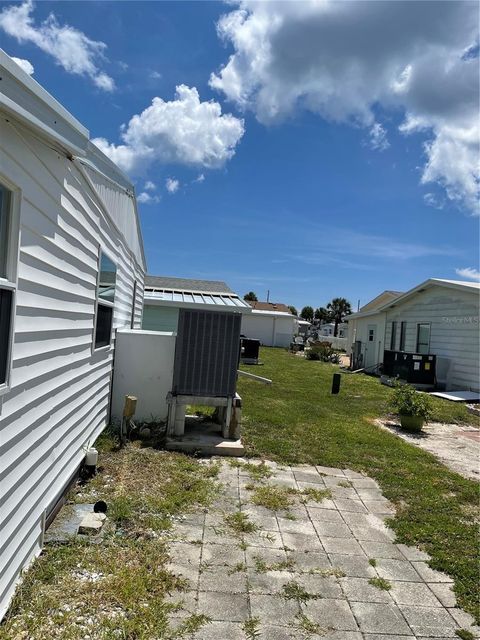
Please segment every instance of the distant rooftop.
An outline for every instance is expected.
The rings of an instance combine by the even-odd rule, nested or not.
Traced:
[[[255,310],[260,311],[274,311],[278,312],[291,313],[291,312],[287,305],[280,303],[275,303],[259,301],[249,301],[250,306]]]
[[[228,293],[232,294],[234,293],[226,283],[222,281],[216,281],[191,279],[163,276],[155,276],[147,275],[145,278],[144,288],[152,290],[155,289],[167,291],[200,292]]]

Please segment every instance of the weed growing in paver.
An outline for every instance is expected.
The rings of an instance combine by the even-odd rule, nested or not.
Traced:
[[[465,629],[459,629],[455,631],[456,635],[463,640],[475,640],[475,637],[473,633]]]
[[[319,489],[309,488],[301,491],[300,494],[301,496],[300,501],[305,504],[309,501],[312,501],[320,503],[325,499],[328,499],[332,497],[331,490],[327,489]]]
[[[351,482],[342,480],[337,483],[337,487],[338,486],[345,488],[351,488],[352,486]]]
[[[260,619],[256,617],[255,618],[251,618],[244,622],[242,626],[246,636],[246,640],[254,640],[259,637],[260,633],[259,627],[260,623]]]
[[[241,562],[236,564],[227,571],[228,575],[232,575],[236,573],[245,572],[247,569],[247,565]]]
[[[245,513],[238,511],[234,513],[229,514],[224,517],[225,522],[236,535],[240,535],[244,534],[253,533],[257,531],[258,529],[257,525],[251,521]]]
[[[249,453],[289,465],[302,463],[349,469],[359,472],[376,480],[382,492],[398,508],[390,523],[398,542],[422,547],[431,557],[431,568],[448,573],[455,581],[455,591],[459,605],[474,615],[480,623],[480,583],[478,579],[479,551],[477,527],[478,519],[478,483],[464,478],[448,469],[432,455],[422,450],[373,424],[374,419],[387,415],[392,390],[380,384],[377,378],[361,375],[343,375],[341,394],[330,395],[332,374],[338,371],[338,366],[320,362],[312,363],[279,349],[262,348],[263,375],[274,379],[274,385],[265,387],[245,378],[239,379],[238,390],[243,399],[243,441]],[[480,425],[479,417],[469,414],[465,405],[433,398],[434,421],[474,425]]]
[[[258,506],[262,506],[273,511],[288,511],[289,507],[293,505],[292,494],[296,492],[287,488],[276,486],[268,485],[266,486],[255,487],[251,501]]]
[[[274,475],[272,470],[263,462],[259,464],[244,463],[243,469],[248,472],[250,476],[254,479],[259,480],[263,480],[271,477]]]
[[[302,613],[296,616],[298,622],[296,626],[303,631],[309,635],[316,635],[320,636],[325,635],[326,631],[318,624],[308,618],[305,614]]]
[[[276,563],[268,564],[259,556],[254,556],[254,568],[257,573],[266,573],[270,571],[286,571],[294,569],[294,564],[293,560],[289,559],[282,561]]]
[[[306,603],[308,600],[320,598],[322,596],[311,594],[295,581],[290,581],[282,586],[282,591],[280,595],[285,599],[293,599],[297,600],[302,603]]]
[[[374,577],[369,579],[369,584],[381,590],[386,590],[386,591],[390,590],[392,586],[390,582],[386,579],[377,577]]]
[[[369,563],[372,567],[376,567],[377,566],[377,562],[376,559],[372,558],[371,557],[368,561]]]
[[[347,576],[341,569],[333,567],[334,568],[323,569],[315,568],[309,569],[307,573],[313,575],[324,577],[331,577],[341,578]]]
[[[248,544],[244,541],[243,540],[239,542],[238,547],[239,549],[244,551],[248,548]]]
[[[274,474],[271,468],[266,465],[264,461],[260,462],[260,464],[256,464],[249,462],[245,463],[240,460],[230,460],[229,463],[231,467],[241,469],[247,472],[253,479],[257,480],[261,480],[269,478],[273,476]]]
[[[175,631],[175,637],[178,638],[195,633],[203,626],[211,622],[211,618],[205,615],[201,614],[192,614],[185,619]]]

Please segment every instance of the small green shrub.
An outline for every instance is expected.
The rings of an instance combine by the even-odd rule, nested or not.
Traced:
[[[311,360],[315,360],[324,362],[328,362],[338,364],[340,360],[339,354],[332,348],[331,343],[327,342],[321,342],[323,343],[318,343],[311,347],[306,353],[306,359]]]
[[[395,386],[391,403],[392,408],[400,415],[421,417],[425,420],[429,420],[432,415],[432,403],[430,397],[424,393],[417,392],[413,386],[407,384],[397,383]]]

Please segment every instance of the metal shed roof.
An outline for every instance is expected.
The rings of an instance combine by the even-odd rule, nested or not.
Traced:
[[[144,293],[144,302],[170,303],[169,306],[183,306],[184,304],[201,306],[206,305],[211,305],[221,307],[237,308],[243,310],[251,311],[250,306],[235,294],[202,292],[196,292],[176,290],[156,289],[147,288]]]
[[[197,308],[224,311],[231,311],[245,313],[249,313],[253,310],[248,303],[242,299],[223,282],[217,281],[196,280],[168,277],[147,276],[145,280],[144,293],[144,304],[152,304],[158,306]]]

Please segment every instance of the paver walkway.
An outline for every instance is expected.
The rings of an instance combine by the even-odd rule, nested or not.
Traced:
[[[191,637],[195,640],[290,640],[325,638],[329,640],[413,640],[417,638],[453,638],[458,629],[465,629],[480,637],[479,628],[471,626],[472,618],[456,606],[450,578],[428,567],[428,556],[417,549],[394,543],[394,535],[383,523],[393,512],[392,506],[383,496],[375,481],[352,471],[310,466],[289,467],[266,463],[273,476],[259,479],[249,466],[234,467],[227,461],[222,461],[219,479],[224,488],[209,511],[188,516],[176,526],[170,549],[172,570],[188,579],[190,589],[183,593],[172,594],[171,601],[180,605],[171,615],[179,621],[193,613],[206,615],[211,620]],[[291,488],[292,506],[287,510],[275,511],[253,503],[258,497],[258,486]],[[231,522],[256,530],[249,533],[239,533]],[[328,491],[330,496],[318,501],[324,494]],[[245,516],[231,516],[239,512]]]

